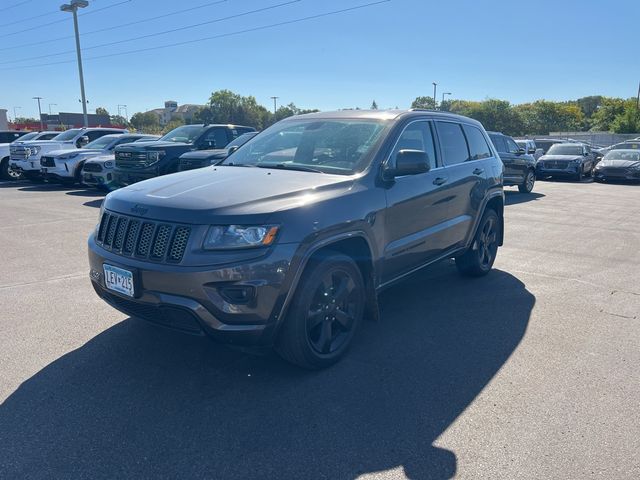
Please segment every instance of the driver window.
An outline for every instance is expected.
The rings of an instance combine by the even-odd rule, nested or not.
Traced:
[[[519,152],[519,148],[515,142],[509,138],[504,139],[506,140],[508,152],[509,153],[517,154]]]
[[[225,147],[229,142],[227,137],[227,133],[225,129],[215,128],[206,133],[206,134],[202,141],[202,146],[211,149],[221,149]]]
[[[435,150],[431,126],[431,122],[425,121],[419,121],[409,124],[401,134],[395,147],[391,155],[391,161],[394,166],[397,153],[401,150],[420,150],[426,152],[429,159],[431,169],[437,168],[436,161]]]

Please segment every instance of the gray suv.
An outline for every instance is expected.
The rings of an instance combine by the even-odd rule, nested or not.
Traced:
[[[440,112],[412,110],[408,111],[346,111],[295,116],[279,122],[252,139],[218,165],[160,177],[116,191],[106,196],[96,230],[89,238],[90,277],[97,294],[114,307],[130,315],[185,332],[205,335],[233,345],[272,346],[286,359],[305,368],[323,368],[342,358],[364,316],[377,316],[377,293],[437,260],[453,257],[461,274],[480,277],[490,271],[503,238],[503,165],[481,124],[468,118]]]

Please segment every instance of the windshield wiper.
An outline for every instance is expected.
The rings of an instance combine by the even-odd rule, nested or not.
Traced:
[[[294,164],[288,164],[281,163],[277,164],[259,164],[255,167],[264,168],[290,170],[318,173],[325,173],[320,170],[310,167]]]

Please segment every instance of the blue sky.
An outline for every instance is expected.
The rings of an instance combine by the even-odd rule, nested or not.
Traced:
[[[115,114],[118,104],[128,104],[128,113],[159,107],[168,99],[183,103],[205,103],[212,91],[226,88],[244,95],[253,95],[265,106],[272,105],[271,95],[280,96],[279,102],[324,110],[352,107],[368,108],[374,98],[381,108],[407,107],[417,95],[432,95],[434,81],[438,83],[438,100],[442,91],[453,92],[452,98],[474,99],[499,98],[519,103],[540,99],[561,100],[596,94],[630,97],[636,93],[640,79],[640,0],[557,0],[553,1],[461,0],[395,0],[339,14],[238,34],[234,33],[370,3],[376,0],[301,0],[264,11],[183,30],[110,46],[92,47],[174,29],[281,4],[288,0],[231,0],[155,20],[96,33],[91,32],[211,3],[212,0],[92,0],[79,18],[89,110],[102,106]],[[37,106],[32,96],[43,96],[43,113],[51,102],[53,111],[81,111],[71,14],[57,11],[62,0],[1,0],[0,5],[0,108],[6,108],[12,118],[14,105],[21,116],[37,116]],[[178,46],[129,54],[124,52],[213,36],[218,38]]]

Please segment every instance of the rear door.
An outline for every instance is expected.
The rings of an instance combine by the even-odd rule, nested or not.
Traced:
[[[518,174],[518,170],[516,166],[516,157],[515,153],[509,151],[507,143],[507,139],[504,135],[498,134],[490,134],[489,135],[492,142],[498,152],[504,166],[504,178],[505,184],[509,184],[520,183],[520,179]],[[517,144],[516,146],[516,153],[517,151]]]
[[[426,152],[430,161],[430,171],[422,174],[397,177],[386,189],[387,208],[385,214],[385,246],[384,250],[383,283],[391,280],[441,255],[448,248],[447,216],[448,188],[446,175],[436,151],[433,121],[425,120],[415,120],[406,125],[399,136],[388,160],[388,164],[393,167],[397,153],[402,149],[421,150]]]
[[[223,149],[233,139],[229,130],[224,127],[213,127],[206,132],[199,142],[198,149]]]
[[[436,121],[437,131],[447,179],[447,195],[448,237],[446,241],[448,249],[464,245],[479,211],[484,198],[485,160],[493,155],[483,132],[477,126],[448,121]]]
[[[528,163],[525,154],[511,137],[504,136],[505,144],[506,142],[507,152],[511,158],[509,170],[507,169],[505,164],[505,178],[508,174],[513,183],[519,184],[524,182],[525,176],[528,170]]]

